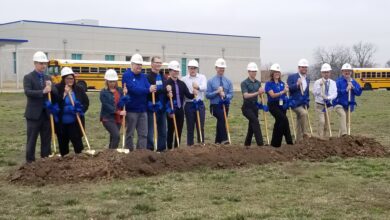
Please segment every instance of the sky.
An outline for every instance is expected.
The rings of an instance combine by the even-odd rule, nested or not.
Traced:
[[[297,63],[300,58],[307,58],[312,64],[314,50],[319,47],[350,46],[360,41],[374,44],[377,48],[374,58],[379,67],[383,67],[390,58],[390,0],[326,0],[274,0],[270,1],[260,0],[198,0],[194,1],[176,0],[127,0],[77,0],[55,1],[43,0],[39,1],[23,0],[2,0],[0,10],[0,23],[4,23],[19,20],[30,20],[60,22],[82,19],[94,19],[99,20],[99,25],[138,28],[223,34],[257,36],[261,37],[261,46],[260,53],[262,65],[273,63],[279,63],[283,71],[295,71]]]

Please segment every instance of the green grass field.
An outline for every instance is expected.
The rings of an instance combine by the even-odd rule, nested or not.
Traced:
[[[218,219],[390,219],[390,158],[359,158],[343,159],[336,157],[319,162],[298,161],[255,166],[231,170],[213,170],[204,168],[184,173],[172,173],[155,177],[145,177],[105,182],[39,186],[19,186],[11,184],[6,180],[9,173],[24,162],[24,150],[26,130],[23,115],[26,99],[23,94],[7,94],[1,93],[0,101],[0,219]],[[368,91],[359,97],[357,110],[352,116],[352,133],[375,138],[384,145],[390,146],[390,91]],[[87,117],[87,133],[91,143],[95,149],[103,149],[108,143],[108,135],[99,121],[100,104],[98,100],[98,93],[89,93],[91,104]],[[242,116],[240,108],[242,101],[241,95],[237,93],[232,104],[230,118],[232,142],[243,143],[247,127],[247,120]],[[215,130],[215,119],[207,113],[206,126],[206,142],[213,142]],[[336,114],[332,113],[333,134],[337,134]],[[271,135],[273,120],[269,114],[269,134]],[[315,121],[314,110],[310,109],[312,125]]]

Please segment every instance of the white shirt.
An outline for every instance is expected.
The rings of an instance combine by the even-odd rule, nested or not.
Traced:
[[[193,93],[193,83],[195,82],[199,87],[199,92],[197,98],[199,100],[204,100],[204,96],[207,89],[207,80],[205,76],[205,75],[198,73],[194,77],[192,76],[188,73],[186,76],[181,79],[186,85],[190,92],[191,93]],[[185,102],[192,102],[192,100],[185,97]]]
[[[335,80],[329,79],[319,78],[321,79],[316,80],[313,87],[313,93],[315,98],[315,102],[317,103],[324,104],[324,101],[322,95],[325,95],[325,91],[326,81],[328,81],[329,85],[328,95],[327,98],[328,100],[332,100],[336,98],[337,96],[337,88]],[[321,82],[323,82],[323,86],[320,85]]]
[[[305,91],[307,87],[306,75],[301,75],[303,74],[299,73],[301,79],[303,92],[305,92]]]

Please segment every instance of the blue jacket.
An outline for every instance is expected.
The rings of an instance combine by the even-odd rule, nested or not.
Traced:
[[[293,108],[294,108],[305,105],[308,107],[309,107],[310,96],[309,93],[309,88],[310,80],[306,76],[307,87],[303,94],[303,96],[301,92],[300,87],[301,86],[297,86],[297,82],[300,77],[299,73],[294,73],[296,74],[289,75],[287,81],[287,85],[288,83],[291,98],[294,102],[295,104]]]
[[[147,111],[148,103],[148,95],[150,92],[150,85],[146,76],[144,73],[134,74],[131,69],[127,69],[122,78],[122,84],[123,86],[125,82],[128,90],[128,94],[127,94],[130,98],[130,103],[129,101],[126,105],[126,111],[129,112],[145,112]]]
[[[335,100],[333,101],[333,105],[339,105],[343,106],[344,109],[348,109],[348,104],[349,106],[348,99],[348,93],[347,89],[348,83],[346,79],[342,76],[336,80],[337,92],[337,96]],[[356,81],[357,80],[352,79],[351,81],[354,88],[351,91],[351,103],[349,103],[353,106],[355,102],[355,96],[359,96],[362,94],[362,90],[360,86]],[[351,110],[352,112],[354,108],[352,106]]]
[[[101,109],[100,116],[101,118],[112,119],[115,117],[115,113],[119,108],[118,106],[113,103],[115,103],[114,99],[114,95],[109,89],[103,88],[100,93]],[[118,87],[117,88],[118,93],[119,91],[120,99],[123,95],[123,93],[122,88]]]

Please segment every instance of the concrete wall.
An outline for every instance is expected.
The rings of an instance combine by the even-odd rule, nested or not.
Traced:
[[[82,54],[82,59],[91,60],[104,60],[106,55],[115,55],[115,60],[124,61],[126,57],[138,52],[145,57],[156,55],[164,57],[166,62],[176,59],[181,63],[181,58],[187,58],[187,62],[191,59],[196,58],[200,59],[200,72],[205,74],[208,79],[215,74],[214,63],[216,59],[222,56],[222,48],[224,48],[224,57],[227,63],[226,75],[237,85],[246,77],[246,65],[250,62],[256,62],[260,66],[260,37],[247,37],[176,32],[143,30],[95,26],[86,26],[56,23],[23,21],[0,25],[0,38],[10,38],[25,39],[30,42],[18,45],[18,74],[20,81],[25,74],[33,69],[32,56],[36,51],[41,50],[48,53],[50,58],[65,58],[70,59],[73,52]],[[14,46],[6,46],[1,48],[0,55],[0,70],[6,80],[16,80],[16,76],[13,72],[12,52],[16,51]]]

